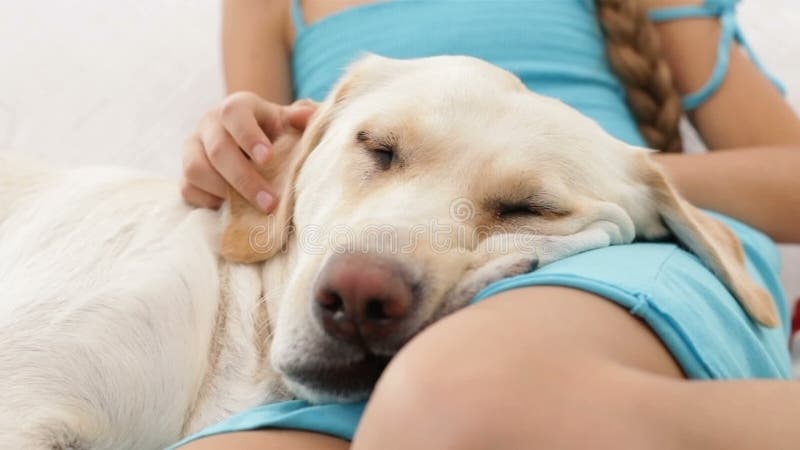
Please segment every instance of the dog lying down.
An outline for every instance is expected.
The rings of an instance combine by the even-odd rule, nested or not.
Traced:
[[[778,324],[772,299],[745,272],[741,247],[731,232],[684,201],[642,149],[630,147],[606,134],[598,125],[558,101],[529,92],[514,75],[477,59],[450,56],[400,61],[369,55],[352,66],[315,114],[302,136],[287,136],[276,144],[276,157],[265,175],[283,191],[277,212],[266,217],[234,194],[222,212],[192,209],[182,203],[175,183],[128,171],[92,168],[55,171],[0,158],[0,447],[11,449],[157,449],[233,413],[263,403],[297,397],[317,402],[365,399],[389,358],[423,327],[463,306],[487,283],[593,248],[666,237],[670,232],[717,274],[756,322],[769,326]]]

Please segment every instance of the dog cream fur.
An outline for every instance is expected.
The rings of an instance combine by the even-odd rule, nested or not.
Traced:
[[[364,399],[374,380],[350,380],[347,388],[322,387],[309,373],[331,372],[364,358],[364,351],[328,337],[310,315],[311,287],[325,262],[343,246],[353,251],[378,252],[378,244],[365,238],[372,228],[391,225],[392,243],[405,249],[391,254],[409,268],[421,291],[417,309],[393,341],[369,348],[371,353],[387,359],[424,326],[461,307],[487,283],[590,249],[675,234],[721,278],[756,321],[773,327],[778,322],[770,297],[745,274],[740,246],[731,232],[683,201],[642,149],[633,148],[609,136],[594,123],[558,101],[530,93],[514,75],[466,56],[401,61],[369,56],[354,65],[319,109],[302,138],[288,137],[280,143],[270,177],[281,187],[281,207],[272,217],[262,216],[234,195],[223,212],[190,209],[181,202],[175,183],[124,170],[93,168],[58,171],[24,164],[0,155],[0,431],[0,447],[14,449],[145,449],[162,447],[191,432],[254,405],[298,396],[315,402]],[[336,230],[348,230],[348,235],[308,245],[309,229],[331,235]],[[375,154],[388,141],[395,152],[390,167],[382,167]],[[467,215],[454,214],[454,205],[467,208]]]

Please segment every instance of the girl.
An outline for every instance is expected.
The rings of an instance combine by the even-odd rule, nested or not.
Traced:
[[[271,143],[288,124],[302,128],[314,108],[296,98],[322,99],[347,64],[365,50],[401,59],[447,53],[478,56],[516,73],[532,90],[559,98],[599,122],[608,132],[629,143],[664,150],[657,157],[690,202],[718,213],[743,241],[753,274],[775,297],[786,325],[785,303],[776,276],[778,263],[774,244],[754,227],[776,240],[800,242],[800,149],[800,123],[746,45],[735,23],[734,0],[513,0],[500,1],[227,0],[224,11],[224,62],[229,98],[206,115],[186,146],[184,198],[197,206],[218,207],[229,184],[266,213],[279,201],[254,166],[269,164]],[[687,379],[790,378],[785,327],[767,330],[752,323],[721,284],[689,254],[669,242],[611,247],[581,254],[486,288],[475,300],[490,298],[456,313],[426,329],[395,357],[376,387],[365,410],[362,405],[308,405],[300,401],[268,405],[241,414],[188,440],[187,450],[219,448],[334,449],[375,449],[516,448],[791,449],[800,441],[800,403],[800,383],[783,381],[696,382]],[[677,120],[685,113],[712,152],[682,155]]]

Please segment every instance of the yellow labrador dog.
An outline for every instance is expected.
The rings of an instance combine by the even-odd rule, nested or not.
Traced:
[[[11,449],[157,449],[230,414],[261,403],[296,397],[314,402],[363,400],[392,355],[423,327],[466,304],[487,283],[590,249],[673,234],[713,269],[756,321],[773,327],[778,322],[771,298],[746,275],[741,247],[732,233],[681,199],[643,149],[631,147],[609,136],[596,124],[560,102],[529,92],[515,76],[487,63],[467,57],[439,57],[402,61],[369,56],[354,65],[318,110],[302,137],[286,137],[279,145],[270,176],[283,188],[278,212],[265,217],[234,194],[223,212],[190,209],[181,202],[175,184],[142,174],[110,169],[50,170],[0,158],[0,447]]]

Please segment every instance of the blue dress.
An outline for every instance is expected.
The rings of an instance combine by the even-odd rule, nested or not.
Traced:
[[[350,62],[366,51],[400,59],[445,54],[463,54],[482,58],[518,75],[531,90],[560,99],[598,122],[607,132],[633,145],[645,145],[625,100],[624,88],[610,69],[604,51],[604,44],[592,0],[404,0],[386,1],[349,8],[306,26],[299,4],[294,0],[292,10],[297,34],[291,63],[296,97],[322,100]],[[720,281],[693,256],[674,243],[639,243],[597,249],[558,261],[535,271],[496,282],[477,294],[473,303],[506,290],[533,285],[559,285],[590,291],[622,306],[649,325],[679,363],[687,377],[696,379],[789,378],[791,373],[787,347],[788,323],[786,303],[777,274],[781,265],[777,248],[764,234],[728,217],[715,215],[735,232],[744,245],[749,272],[775,297],[783,326],[771,330],[753,323]],[[310,405],[300,400],[266,405],[241,413],[182,442],[217,433],[268,428],[301,429],[351,439],[365,405],[361,404]]]

